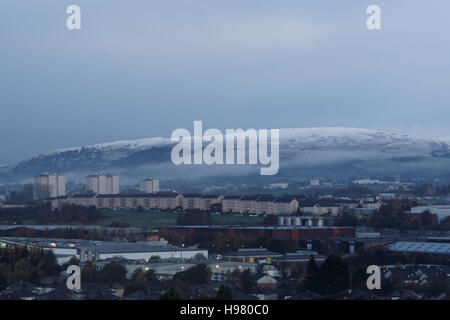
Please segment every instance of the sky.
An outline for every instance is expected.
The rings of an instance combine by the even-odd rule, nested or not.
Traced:
[[[157,136],[169,137],[176,128],[186,128],[193,132],[193,120],[202,120],[204,128],[278,128],[340,126],[375,129],[428,137],[450,137],[450,97],[449,92],[450,58],[449,21],[450,2],[446,0],[348,0],[344,1],[266,0],[41,0],[1,0],[0,8],[0,165],[6,165],[57,149],[127,139],[136,139]],[[368,30],[366,26],[366,8],[373,3],[381,7],[381,30]],[[67,30],[67,7],[73,3],[81,8],[81,30]]]

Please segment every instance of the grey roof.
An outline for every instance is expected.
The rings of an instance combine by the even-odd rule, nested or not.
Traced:
[[[83,247],[78,247],[81,249],[85,249],[96,253],[103,254],[135,253],[146,252],[156,252],[179,251],[187,251],[198,250],[196,249],[188,248],[184,248],[168,245],[150,245],[135,243],[113,244],[103,244],[95,246]]]
[[[410,252],[417,252],[435,254],[443,254],[450,255],[450,243],[440,242],[412,242],[400,241],[392,244],[388,245],[388,248],[393,251]]]
[[[311,256],[312,255],[316,261],[319,260],[325,260],[326,258],[326,256],[318,254],[310,254],[306,254],[302,253],[302,254],[293,253],[291,254],[287,254],[281,257],[278,257],[273,260],[279,261],[292,262],[306,261],[310,261],[309,260]]]
[[[96,194],[75,194],[77,195],[72,195],[71,198],[93,198],[97,196]]]
[[[262,230],[260,229],[269,230],[287,230],[300,229],[304,230],[313,229],[344,229],[355,228],[353,227],[327,226],[309,226],[287,225],[282,226],[264,225],[254,225],[250,226],[246,225],[187,225],[185,226],[170,226],[164,227],[170,229],[188,229],[192,228],[199,229],[222,229],[257,230]]]
[[[261,197],[257,195],[246,195],[242,197],[241,200],[249,201],[256,200],[257,200]]]
[[[242,198],[244,196],[240,195],[227,195],[225,196],[224,196],[223,200],[238,200]]]
[[[203,199],[216,199],[220,197],[220,195],[214,194],[205,194],[200,197]]]
[[[200,194],[182,194],[184,198],[199,198],[203,195]]]
[[[279,203],[289,203],[296,199],[292,196],[282,196],[284,197],[279,197],[274,200],[274,202]]]
[[[267,250],[268,249],[251,248],[247,248],[249,249],[241,249],[237,251],[228,253],[222,254],[223,257],[280,257],[283,255],[282,254]]]

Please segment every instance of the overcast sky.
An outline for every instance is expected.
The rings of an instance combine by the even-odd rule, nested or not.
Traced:
[[[348,0],[344,1],[260,0],[38,0],[0,0],[0,166],[56,149],[117,140],[170,135],[175,128],[192,128],[194,120],[203,120],[205,128],[272,128],[330,126],[345,126],[378,129],[423,136],[450,137],[450,39],[450,2],[446,0]],[[380,5],[382,12],[382,31],[369,31],[366,27],[366,7],[371,4]],[[80,5],[82,12],[82,30],[69,31],[66,27],[66,8],[72,4]]]

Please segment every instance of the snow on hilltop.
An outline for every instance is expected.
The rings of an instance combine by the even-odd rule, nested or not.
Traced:
[[[279,151],[281,168],[289,173],[289,168],[326,165],[319,170],[325,174],[336,173],[331,164],[347,163],[346,174],[358,175],[372,173],[377,174],[387,172],[402,172],[409,175],[417,170],[434,174],[439,170],[438,174],[448,174],[447,165],[450,161],[450,139],[418,138],[406,135],[366,129],[338,127],[318,127],[316,128],[304,128],[280,129],[280,147]],[[166,176],[174,179],[187,174],[175,170],[185,170],[174,166],[171,161],[171,151],[174,144],[170,138],[155,137],[135,140],[125,140],[57,150],[51,153],[37,156],[19,163],[11,169],[3,179],[10,179],[10,177],[28,177],[45,172],[60,172],[76,176],[93,172],[110,171],[118,172],[124,176],[161,174],[163,169]],[[353,163],[364,161],[377,161],[382,159],[386,165],[373,166],[373,164],[353,166]],[[211,175],[222,172],[215,167],[214,171],[204,171]],[[187,171],[198,170],[203,174],[200,168],[188,167]],[[408,165],[403,164],[406,160]]]
[[[400,149],[406,149],[409,151],[419,151],[428,153],[436,149],[450,149],[450,139],[424,138],[418,138],[403,134],[389,133],[375,130],[360,128],[336,127],[313,127],[311,128],[290,128],[280,129],[280,143],[281,149],[304,149],[327,150],[345,148],[379,148],[385,151]],[[59,149],[52,153],[63,153],[67,151],[79,151],[83,149],[102,150],[116,150],[120,149],[137,150],[142,150],[172,145],[173,143],[169,138],[156,137],[133,140],[123,140],[71,148]]]
[[[123,148],[136,149],[143,149],[161,146],[163,146],[171,143],[170,138],[154,137],[156,138],[146,138],[134,140],[122,140],[111,142],[91,145],[80,147],[76,147],[60,149],[55,150],[54,153],[62,153],[68,151],[76,151],[84,149],[82,148],[89,149],[119,149]]]

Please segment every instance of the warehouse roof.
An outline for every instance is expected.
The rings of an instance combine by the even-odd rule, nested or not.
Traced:
[[[450,254],[450,243],[438,242],[412,242],[400,241],[392,244],[388,245],[388,247],[391,251],[412,252],[417,252],[433,254]]]
[[[106,254],[110,253],[112,254],[127,253],[150,252],[157,252],[180,251],[186,251],[199,250],[196,248],[183,248],[175,246],[167,245],[149,245],[137,243],[128,243],[118,244],[108,243],[95,246],[85,247],[80,247],[80,249],[86,249],[93,252],[102,254]]]

